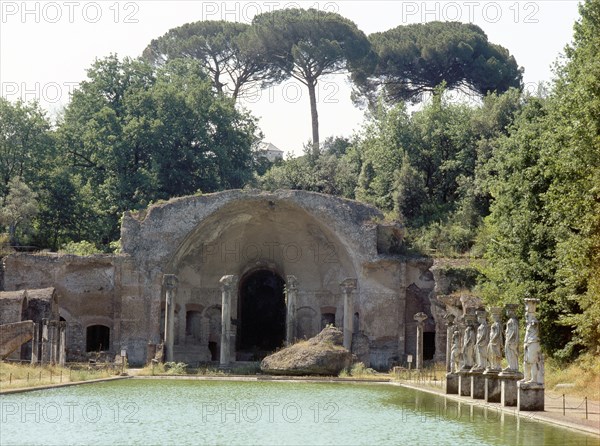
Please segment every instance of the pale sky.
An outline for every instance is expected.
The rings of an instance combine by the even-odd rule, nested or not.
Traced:
[[[94,60],[116,52],[120,56],[138,57],[153,38],[159,37],[172,28],[189,22],[221,19],[249,23],[256,13],[292,7],[311,7],[338,13],[352,20],[367,34],[390,29],[402,24],[439,20],[470,22],[479,25],[487,34],[490,41],[505,46],[525,70],[524,79],[527,89],[535,91],[540,82],[548,82],[552,77],[551,67],[572,37],[572,25],[578,17],[577,1],[330,1],[243,1],[235,2],[190,0],[186,1],[85,1],[20,1],[1,0],[0,5],[0,84],[2,97],[10,99],[36,100],[54,117],[69,100],[69,93],[82,79]],[[288,81],[280,86],[265,90],[242,102],[258,119],[266,140],[285,151],[301,155],[303,146],[311,137],[308,94],[299,83]],[[363,120],[363,111],[352,106],[348,81],[343,75],[336,75],[322,80],[319,86],[318,108],[321,140],[328,136],[350,136],[359,129]]]

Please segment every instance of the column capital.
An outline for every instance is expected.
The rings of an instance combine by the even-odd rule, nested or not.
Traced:
[[[455,315],[450,313],[447,313],[444,317],[444,319],[446,319],[448,328],[449,327],[452,327],[454,324],[455,319]]]
[[[349,293],[350,293],[357,288],[357,279],[353,278],[345,278],[340,284],[340,286],[344,292]]]
[[[500,307],[491,307],[490,309],[490,313],[494,321],[500,321],[502,317],[502,308]]]
[[[178,284],[178,280],[176,275],[172,274],[164,274],[163,277],[163,285],[164,285],[166,289],[171,291],[175,289],[176,288]]]
[[[237,282],[237,276],[235,275],[224,275],[219,281],[221,285],[222,291],[230,291],[234,287]]]
[[[534,298],[525,298],[524,301],[525,303],[526,313],[535,315],[536,311],[537,311],[537,307],[540,302],[540,299]]]
[[[428,317],[425,313],[421,312],[417,313],[416,313],[413,317],[419,326],[422,326],[424,322]]]

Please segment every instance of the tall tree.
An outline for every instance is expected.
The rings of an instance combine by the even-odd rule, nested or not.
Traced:
[[[383,90],[387,99],[393,102],[408,100],[416,101],[423,92],[433,92],[435,88],[445,82],[447,89],[465,89],[484,95],[490,92],[502,93],[511,87],[522,88],[522,71],[507,49],[488,41],[486,34],[476,25],[453,22],[430,22],[423,24],[402,25],[384,32],[374,33],[369,36],[373,49],[377,53],[378,61],[372,76],[359,70],[354,75],[355,82],[361,92],[372,99],[378,91]]]
[[[249,25],[241,23],[222,21],[199,21],[171,29],[163,36],[153,40],[144,51],[143,58],[157,64],[162,64],[170,60],[178,58],[189,58],[198,60],[211,76],[214,88],[221,93],[229,92],[234,100],[252,86],[257,85],[262,88],[281,80],[283,74],[276,64],[272,64],[261,49],[254,33],[250,32]]]
[[[600,304],[598,300],[600,259],[600,152],[600,67],[600,0],[588,0],[580,6],[581,19],[576,23],[573,43],[565,49],[566,58],[558,68],[553,90],[547,101],[531,100],[512,127],[509,137],[502,140],[488,162],[490,188],[493,198],[490,217],[486,220],[486,231],[491,242],[487,245],[486,256],[490,260],[484,289],[490,298],[506,301],[519,299],[527,294],[540,298],[545,347],[558,358],[570,359],[584,349],[595,354],[600,346]]]
[[[596,355],[600,348],[600,275],[600,151],[600,16],[600,0],[588,0],[580,5],[581,19],[575,24],[573,43],[565,50],[566,60],[558,67],[555,88],[548,117],[548,131],[544,139],[546,148],[542,153],[548,165],[552,181],[546,197],[549,220],[556,234],[556,288],[552,296],[558,301],[566,301],[576,305],[576,311],[560,315],[562,322],[573,328],[573,337],[563,354],[576,353],[581,347]]]
[[[320,143],[316,88],[320,77],[330,74],[359,70],[366,71],[372,58],[370,44],[364,33],[351,21],[335,13],[320,11],[313,9],[285,9],[257,15],[253,18],[252,27],[267,57],[276,64],[281,70],[307,87],[309,95],[312,130],[312,140],[313,152],[318,153]]]
[[[231,99],[215,93],[199,62],[194,60],[174,60],[157,69],[142,61],[127,59],[121,61],[115,55],[96,62],[88,72],[88,78],[74,94],[58,131],[60,146],[72,166],[72,170],[81,180],[81,185],[92,196],[90,203],[96,218],[89,222],[86,239],[105,245],[118,237],[118,216],[126,210],[143,208],[153,201],[183,195],[242,187],[253,177],[251,147],[255,140],[256,124],[251,117],[236,110]]]
[[[50,132],[50,124],[44,113],[37,104],[26,104],[20,101],[12,103],[5,99],[0,97],[0,204],[9,193],[9,182],[18,177],[31,184],[36,183],[43,169],[46,159],[52,155],[53,143]]]
[[[4,225],[8,228],[9,242],[12,246],[18,245],[20,241],[17,236],[17,229],[21,226],[27,225],[38,212],[38,207],[37,196],[26,183],[22,181],[20,177],[12,177],[8,185],[8,194],[4,199],[0,208],[0,225]]]

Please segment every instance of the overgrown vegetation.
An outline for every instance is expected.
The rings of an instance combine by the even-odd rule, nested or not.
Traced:
[[[381,374],[378,374],[374,369],[366,367],[364,363],[359,362],[352,365],[349,369],[345,369],[340,372],[339,377],[342,378],[349,378],[349,377],[361,379],[374,379],[381,378]]]
[[[583,354],[572,363],[565,365],[562,361],[551,359],[545,362],[545,384],[547,389],[573,396],[586,397],[595,401],[600,401],[600,357],[589,354]],[[570,385],[568,387],[556,388],[560,384]]]
[[[91,368],[86,366],[69,368],[49,365],[43,366],[36,366],[6,362],[0,362],[0,390],[6,390],[16,388],[36,387],[54,384],[73,382],[86,381],[96,379],[112,377],[118,375],[121,369],[114,369],[109,367],[97,368]]]

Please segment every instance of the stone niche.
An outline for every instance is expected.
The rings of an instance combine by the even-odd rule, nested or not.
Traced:
[[[173,291],[172,352],[175,359],[194,364],[218,359],[223,339],[227,339],[233,360],[259,358],[285,342],[290,332],[296,339],[312,337],[323,328],[324,321],[343,329],[344,323],[352,325],[350,335],[360,357],[367,365],[383,369],[406,363],[406,354],[413,354],[416,329],[413,316],[417,312],[426,312],[425,341],[433,358],[445,357],[445,328],[436,298],[431,260],[408,258],[402,254],[403,227],[396,223],[385,223],[382,213],[374,207],[353,201],[310,192],[282,190],[273,192],[231,190],[213,194],[176,198],[138,213],[125,213],[122,220],[121,237],[122,254],[89,256],[16,254],[5,258],[4,287],[8,292],[54,286],[61,297],[59,312],[68,323],[67,352],[85,352],[90,334],[108,331],[110,354],[126,349],[130,364],[143,364],[147,359],[148,349],[164,340],[166,288],[163,283],[163,275],[174,275],[178,281]],[[227,274],[238,277],[231,295],[229,333],[222,333],[221,318],[222,297],[220,279]],[[286,295],[287,279],[293,276],[297,282],[292,328],[286,326],[288,315]],[[346,297],[340,286],[348,278],[356,280],[356,286]],[[260,318],[260,325],[251,323],[253,318]]]

